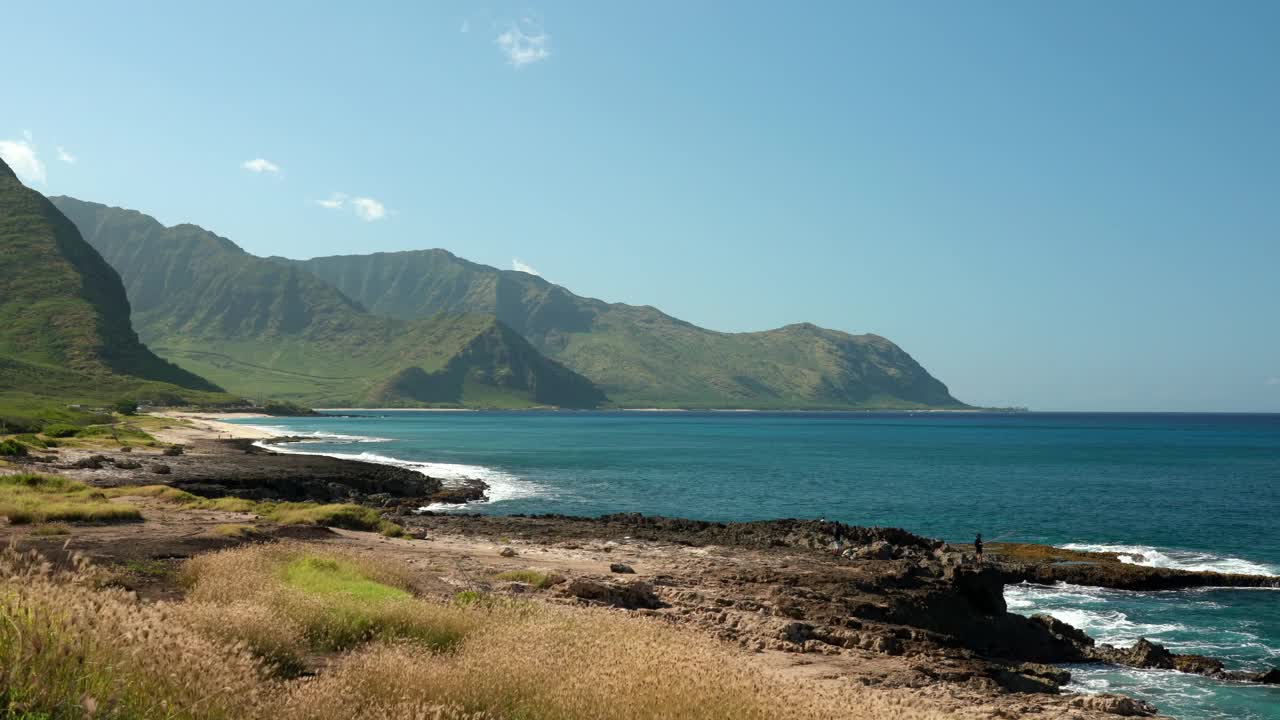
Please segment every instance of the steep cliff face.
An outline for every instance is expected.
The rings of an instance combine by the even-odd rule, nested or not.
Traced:
[[[671,405],[699,407],[965,407],[899,346],[878,335],[853,335],[804,323],[753,333],[719,333],[687,323],[648,306],[613,304],[576,295],[564,288],[527,273],[500,270],[461,259],[442,249],[328,257],[302,261],[277,260],[280,264],[308,269],[375,313],[404,319],[426,317],[436,313],[489,312],[530,340],[539,350],[592,380],[616,402],[633,405]]]
[[[23,186],[7,165],[0,161],[0,255],[5,259],[0,265],[0,355],[21,362],[94,376],[124,376],[202,391],[218,391],[217,386],[156,356],[141,343],[130,322],[130,306],[117,272],[82,238],[75,225],[42,195]]]
[[[444,313],[410,320],[375,315],[304,268],[256,257],[224,238],[190,224],[167,227],[142,213],[61,197],[53,199],[124,279],[139,332],[160,353],[249,397],[276,397],[317,405],[380,404],[413,405],[445,403],[492,407],[560,406],[589,408],[604,401],[604,395],[588,381],[547,358],[489,314]]]

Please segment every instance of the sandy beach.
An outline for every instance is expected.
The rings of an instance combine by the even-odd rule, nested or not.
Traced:
[[[181,421],[172,426],[151,431],[152,435],[162,442],[177,444],[188,444],[196,440],[225,439],[245,439],[256,440],[274,437],[272,433],[254,427],[226,422],[230,419],[264,418],[269,416],[252,413],[224,413],[166,411],[149,413],[155,417]]]

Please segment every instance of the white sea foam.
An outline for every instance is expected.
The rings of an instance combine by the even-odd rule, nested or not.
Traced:
[[[1146,623],[1133,620],[1125,613],[1108,607],[1108,595],[1119,591],[1060,583],[1050,586],[1023,583],[1005,587],[1006,602],[1010,610],[1022,614],[1048,614],[1085,632],[1100,642],[1123,646],[1132,644],[1141,638],[1157,638],[1164,634],[1189,630],[1187,626],[1176,623]]]
[[[352,435],[319,431],[297,431],[279,427],[252,425],[247,426],[267,433],[274,437],[297,437],[306,439],[297,442],[359,443],[390,442],[394,439],[371,436]]]
[[[313,452],[298,448],[301,443],[276,444],[262,441],[254,443],[258,447],[281,453],[332,457],[404,468],[441,480],[445,486],[462,484],[465,480],[481,480],[488,486],[486,504],[548,494],[548,489],[544,486],[497,469],[474,465],[431,462],[411,461],[369,452],[353,453],[325,452]],[[461,510],[478,503],[463,505],[436,503],[421,509],[436,511]]]
[[[1239,558],[1220,556],[1204,552],[1177,550],[1137,545],[1072,543],[1059,546],[1068,550],[1117,553],[1121,562],[1139,565],[1184,570],[1274,576],[1280,576],[1280,568]]]

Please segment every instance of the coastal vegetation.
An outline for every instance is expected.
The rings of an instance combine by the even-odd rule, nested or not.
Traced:
[[[501,718],[532,720],[638,720],[655,716],[693,720],[848,718],[922,719],[939,716],[890,696],[865,689],[836,690],[779,678],[745,664],[723,645],[655,621],[607,611],[518,603],[458,605],[421,596],[404,566],[363,554],[288,542],[250,545],[195,557],[179,569],[187,593],[180,601],[156,604],[109,585],[109,575],[78,557],[55,565],[36,552],[5,548],[0,559],[0,717],[58,720],[87,717],[196,719]]]
[[[79,482],[59,477],[28,473],[0,475],[0,515],[13,524],[26,524],[60,522],[136,522],[142,520],[141,512],[132,506],[111,502],[107,494]]]
[[[245,513],[251,513],[281,525],[307,525],[379,532],[388,537],[401,537],[404,531],[402,527],[381,517],[380,513],[372,508],[351,503],[324,504],[309,502],[261,501],[234,497],[206,498],[166,485],[117,486],[101,491],[108,497],[150,497],[173,503],[187,509]]]

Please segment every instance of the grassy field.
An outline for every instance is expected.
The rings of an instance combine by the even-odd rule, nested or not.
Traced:
[[[759,669],[741,652],[657,621],[617,612],[519,602],[453,603],[419,596],[407,568],[372,556],[295,542],[251,545],[194,557],[179,570],[187,591],[183,600],[156,605],[139,601],[134,595],[101,586],[96,569],[82,563],[59,570],[36,554],[0,549],[0,717],[51,720],[109,717],[176,720],[369,720],[389,718],[552,720],[834,720],[920,720],[940,716],[875,690],[783,680]],[[297,677],[309,668],[315,676]]]
[[[111,502],[107,494],[79,482],[58,477],[27,473],[0,475],[0,517],[6,517],[11,524],[24,524],[70,522],[138,522],[143,519],[137,508],[124,504]]]

